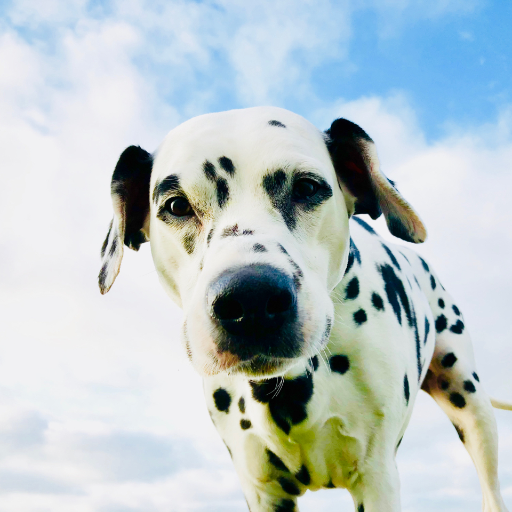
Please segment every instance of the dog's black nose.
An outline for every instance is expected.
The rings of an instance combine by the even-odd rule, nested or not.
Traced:
[[[274,333],[285,325],[295,321],[297,316],[296,295],[295,287],[292,279],[283,272],[267,264],[254,264],[225,271],[210,285],[207,296],[211,316],[230,334],[253,338]]]

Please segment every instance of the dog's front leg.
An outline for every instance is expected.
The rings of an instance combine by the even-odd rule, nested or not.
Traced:
[[[299,512],[296,496],[284,492],[277,482],[270,482],[266,484],[257,486],[241,479],[242,486],[245,498],[250,512]]]
[[[401,508],[400,501],[400,485],[398,473],[395,461],[393,455],[385,457],[373,457],[365,462],[363,470],[359,472],[349,489],[355,504],[355,508],[357,512],[400,512]]]

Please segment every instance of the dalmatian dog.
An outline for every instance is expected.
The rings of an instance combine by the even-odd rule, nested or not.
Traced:
[[[110,289],[120,269],[124,245],[136,250],[148,240],[160,281],[172,300],[183,309],[182,339],[189,360],[203,378],[206,401],[212,420],[231,454],[250,512],[297,512],[297,498],[309,489],[346,488],[352,495],[357,512],[397,512],[402,509],[395,455],[410,418],[420,388],[430,394],[447,414],[475,464],[481,484],[484,512],[506,512],[497,476],[497,431],[492,406],[511,409],[512,405],[490,399],[483,388],[476,369],[471,342],[460,309],[429,264],[407,246],[389,244],[357,215],[367,214],[374,219],[383,214],[391,233],[406,242],[423,243],[427,234],[420,218],[381,171],[373,141],[357,124],[337,118],[324,133],[303,118],[280,108],[261,107],[210,114],[191,119],[171,131],[154,155],[132,145],[122,153],[114,171],[111,188],[114,214],[103,248],[99,284],[102,294]]]

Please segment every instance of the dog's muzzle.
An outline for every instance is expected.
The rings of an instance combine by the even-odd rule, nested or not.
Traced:
[[[296,357],[298,350],[298,331],[297,292],[292,278],[280,270],[268,264],[253,264],[224,271],[209,287],[207,293],[207,307],[210,315],[218,330],[217,343],[220,351],[228,351],[244,360],[246,360],[258,355],[270,357]]]

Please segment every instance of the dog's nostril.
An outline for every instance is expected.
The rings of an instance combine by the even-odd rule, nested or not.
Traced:
[[[216,301],[213,307],[213,310],[216,317],[222,320],[235,320],[240,319],[244,316],[244,311],[242,306],[239,301],[233,298],[228,298],[226,297]]]
[[[286,292],[281,293],[277,294],[270,297],[266,305],[266,313],[271,317],[289,310],[292,304],[292,298],[291,294]]]

